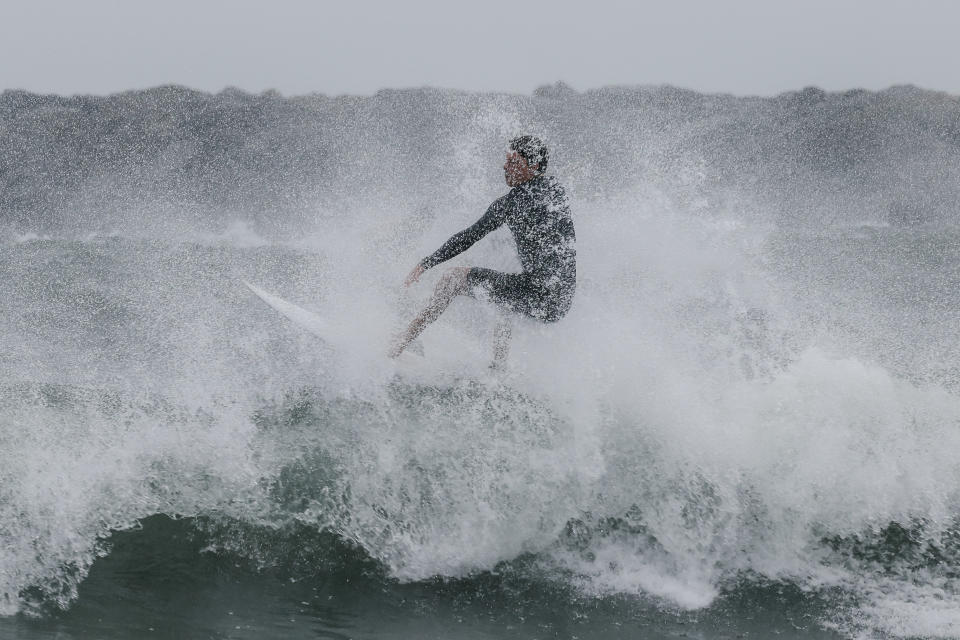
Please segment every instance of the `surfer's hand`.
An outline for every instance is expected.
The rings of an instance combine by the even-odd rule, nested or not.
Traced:
[[[404,286],[408,287],[417,282],[423,273],[424,273],[425,269],[420,263],[409,273],[404,282]]]

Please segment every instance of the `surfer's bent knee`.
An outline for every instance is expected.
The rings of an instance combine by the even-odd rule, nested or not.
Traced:
[[[454,267],[447,270],[442,276],[438,285],[438,289],[445,291],[452,295],[456,295],[464,292],[466,288],[468,276],[470,269],[469,267]]]

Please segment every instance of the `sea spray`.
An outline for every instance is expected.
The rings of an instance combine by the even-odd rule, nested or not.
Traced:
[[[377,566],[383,585],[487,579],[513,567],[591,599],[628,594],[664,611],[707,610],[773,583],[826,600],[818,619],[850,634],[956,636],[959,401],[956,394],[958,247],[956,232],[943,224],[922,228],[888,227],[887,188],[857,163],[893,173],[906,157],[922,172],[923,158],[858,143],[825,148],[816,131],[846,114],[833,106],[906,104],[928,118],[932,96],[901,90],[869,95],[817,96],[806,93],[753,102],[662,89],[532,98],[386,92],[371,99],[262,102],[254,96],[192,97],[222,110],[228,126],[196,124],[195,135],[213,146],[185,145],[140,168],[158,193],[125,192],[106,206],[96,180],[83,181],[85,198],[59,203],[7,202],[16,215],[3,243],[1,294],[8,304],[0,322],[3,614],[72,606],[93,562],[111,552],[112,535],[161,515],[192,522],[207,552],[249,557],[257,568],[308,576],[313,556],[288,553],[304,535],[331,535]],[[569,188],[578,233],[579,287],[571,314],[555,326],[517,320],[508,369],[500,374],[488,371],[494,311],[461,299],[424,334],[425,367],[398,377],[375,354],[428,297],[436,272],[407,292],[398,287],[409,268],[500,194],[501,139],[518,127],[556,141],[553,170]],[[335,349],[283,320],[248,292],[245,278],[317,312],[345,331],[346,342]],[[512,268],[503,233],[478,244],[457,263]],[[784,113],[805,124],[789,139],[778,128]],[[247,107],[283,117],[233,121]],[[884,118],[866,137],[884,139],[896,122]],[[877,188],[869,205],[850,204],[865,185]],[[582,117],[600,106],[615,119]],[[52,141],[36,153],[49,160],[57,150]],[[184,106],[175,129],[194,117]],[[940,224],[947,211],[924,208]],[[149,128],[153,116],[130,106]]]

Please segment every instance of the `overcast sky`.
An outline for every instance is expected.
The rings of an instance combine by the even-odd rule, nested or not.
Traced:
[[[768,95],[815,84],[831,91],[856,87],[877,89],[904,82],[960,95],[960,0],[664,0],[660,2],[600,0],[419,0],[369,1],[245,0],[0,0],[0,89],[16,88],[64,94],[102,93],[174,83],[215,92],[229,85],[257,92],[273,87],[283,93],[370,94],[381,88],[428,86],[529,93],[536,87],[561,80],[579,90],[615,84],[670,84],[704,91]]]

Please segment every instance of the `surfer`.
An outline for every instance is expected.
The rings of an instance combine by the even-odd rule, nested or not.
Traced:
[[[462,253],[490,232],[506,223],[512,233],[523,269],[522,273],[506,273],[480,267],[455,267],[447,270],[441,278],[429,303],[398,338],[389,355],[395,358],[431,323],[441,315],[457,295],[464,295],[489,300],[509,314],[502,314],[495,333],[494,366],[502,365],[506,358],[510,340],[510,313],[519,314],[545,322],[554,322],[562,318],[571,306],[576,284],[576,259],[574,226],[564,189],[554,177],[545,175],[548,162],[548,149],[539,138],[523,135],[510,141],[504,167],[504,178],[511,191],[493,202],[476,223],[451,237],[437,251],[420,261],[407,276],[404,285],[409,286],[418,281],[425,271]]]

